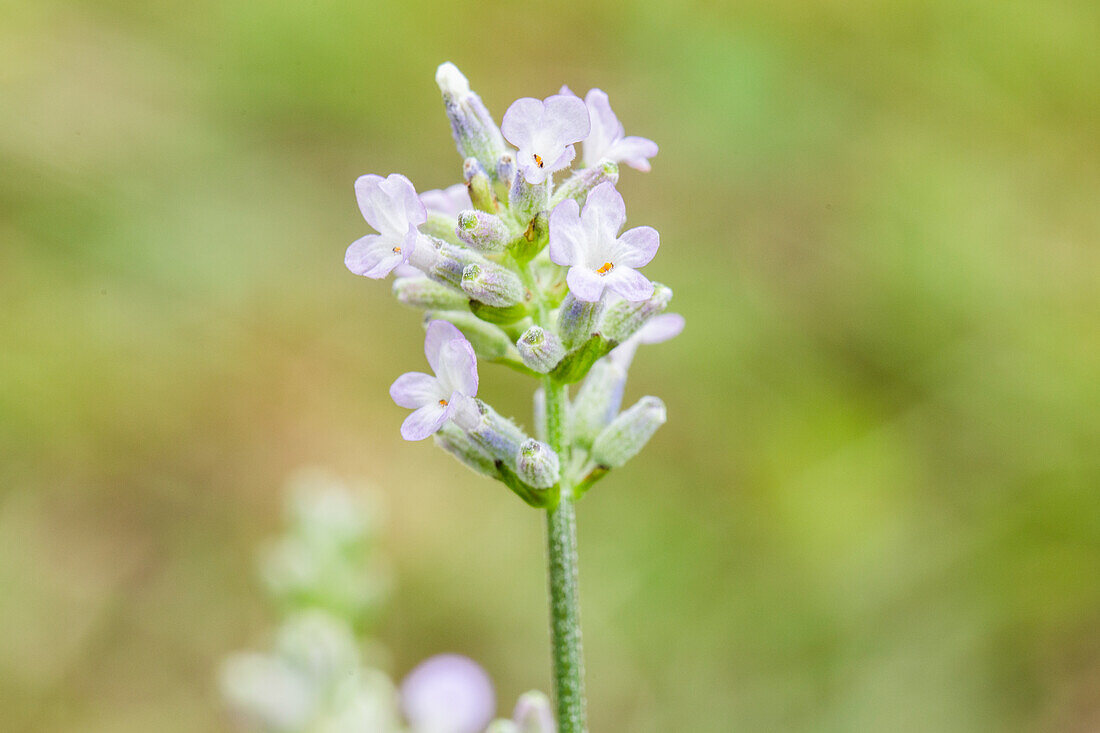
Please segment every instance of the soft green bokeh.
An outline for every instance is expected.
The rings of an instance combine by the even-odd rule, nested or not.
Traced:
[[[499,118],[514,97],[601,86],[630,131],[661,143],[652,174],[622,174],[631,223],[657,226],[664,244],[649,274],[672,285],[689,327],[678,340],[640,353],[628,397],[659,393],[671,418],[642,456],[601,483],[579,506],[584,616],[594,733],[1094,731],[1100,726],[1100,4],[1090,0],[801,1],[593,3],[162,2],[7,0],[0,9],[0,728],[15,731],[202,731],[223,729],[213,676],[221,654],[255,644],[272,620],[251,572],[258,540],[276,532],[282,479],[305,463],[369,480],[385,498],[397,593],[381,631],[399,675],[430,653],[458,650],[484,662],[506,700],[549,681],[541,518],[500,486],[475,478],[430,445],[402,443],[386,388],[397,373],[422,367],[418,315],[391,302],[387,286],[351,276],[342,266],[343,248],[366,231],[351,194],[357,174],[403,171],[423,190],[455,182],[461,173],[432,76],[441,60],[457,62]],[[485,366],[484,395],[529,424],[526,379]]]

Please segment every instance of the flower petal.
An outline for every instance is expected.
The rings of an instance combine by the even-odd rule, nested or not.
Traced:
[[[409,253],[408,248],[403,247],[401,239],[396,241],[386,236],[373,234],[364,236],[351,244],[346,251],[345,264],[350,271],[356,274],[376,279],[383,278],[399,265],[406,261]],[[395,248],[401,251],[395,253]]]
[[[602,239],[613,241],[626,220],[625,203],[612,182],[606,181],[594,187],[587,197],[584,209],[581,216],[585,229]]]
[[[583,140],[589,135],[591,127],[588,109],[582,100],[571,94],[561,94],[548,97],[544,101],[544,124],[548,129],[553,131],[555,137],[561,145],[569,145]]]
[[[444,396],[444,392],[440,387],[438,380],[430,375],[418,372],[410,372],[402,375],[391,385],[389,392],[395,403],[401,407],[412,409],[416,409],[430,403],[436,403]]]
[[[470,343],[464,338],[450,340],[443,345],[439,353],[439,364],[435,372],[445,393],[456,391],[470,397],[476,396],[478,387],[478,378],[476,357]]]
[[[543,101],[533,98],[522,98],[515,101],[506,111],[502,120],[501,131],[506,140],[516,147],[522,149],[528,147],[537,129],[541,125],[543,116]]]
[[[629,136],[615,142],[605,154],[608,158],[617,162],[621,162],[640,171],[648,171],[652,168],[648,160],[658,153],[658,145],[650,139],[634,136]]]
[[[496,704],[493,686],[486,672],[472,660],[461,656],[448,654],[432,657],[415,668],[401,684],[401,704],[406,718],[416,731],[438,731],[442,733],[480,733],[495,714]]]
[[[648,299],[653,295],[654,286],[645,276],[631,267],[625,266],[617,266],[603,278],[608,289],[618,294],[627,300],[636,302]]]
[[[549,258],[556,264],[566,266],[584,264],[584,253],[587,247],[588,237],[581,223],[579,204],[573,199],[567,199],[556,206],[549,216]]]
[[[657,252],[659,245],[659,233],[651,226],[640,226],[625,231],[617,240],[621,252],[619,256],[622,264],[631,267],[640,267],[650,262]]]
[[[416,441],[423,440],[439,430],[450,414],[450,404],[444,405],[434,402],[425,405],[414,411],[406,418],[401,427],[401,436],[408,441]]]
[[[457,339],[466,340],[463,335],[452,323],[438,319],[430,322],[427,327],[424,347],[426,358],[434,373],[440,374],[442,363],[440,353],[444,345],[450,341]]]
[[[441,213],[455,218],[460,211],[473,208],[466,185],[459,183],[442,190],[436,189],[421,193],[419,197],[427,210]]]
[[[372,174],[359,177],[355,184],[356,197],[364,219],[375,229],[382,234],[404,234],[410,223],[416,225],[422,224],[426,219],[426,211],[416,195],[415,189],[405,176],[398,174],[392,174],[386,178]]]
[[[685,325],[685,320],[683,316],[677,313],[665,313],[656,316],[647,321],[633,337],[640,343],[647,344],[655,344],[670,340],[681,333]]]
[[[566,279],[570,292],[579,300],[590,302],[598,302],[603,292],[607,279],[602,277],[592,270],[582,266],[573,266],[568,270]]]
[[[591,132],[584,141],[584,159],[587,166],[595,165],[603,158],[608,157],[608,153],[614,144],[623,137],[624,131],[621,124],[611,108],[607,94],[598,88],[592,88],[586,95],[585,102],[591,121]]]

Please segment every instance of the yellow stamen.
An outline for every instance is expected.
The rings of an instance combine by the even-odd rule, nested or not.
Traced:
[[[448,401],[445,399],[440,399],[438,403],[440,407],[445,407],[448,405]]]
[[[597,274],[601,275],[601,276],[605,275],[614,269],[614,263],[610,262],[605,262],[601,267],[596,270]]]
[[[396,246],[392,248],[392,252],[395,254],[400,254],[402,253],[402,249],[400,246]]]
[[[534,159],[536,163],[539,168],[544,168],[544,163],[542,157],[537,154],[533,154]]]

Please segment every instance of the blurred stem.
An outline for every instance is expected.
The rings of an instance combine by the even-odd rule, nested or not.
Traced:
[[[583,656],[580,622],[575,506],[571,477],[564,471],[560,483],[561,495],[556,507],[549,509],[547,518],[549,578],[551,606],[551,628],[554,684],[559,733],[587,733]],[[559,455],[563,467],[568,465],[568,441],[566,420],[567,386],[547,376],[544,383],[546,406],[546,432],[550,445]]]

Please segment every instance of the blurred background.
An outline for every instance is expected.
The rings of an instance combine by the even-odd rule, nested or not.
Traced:
[[[12,731],[224,731],[213,673],[225,652],[262,642],[273,616],[253,578],[257,543],[278,531],[283,479],[304,464],[373,485],[388,513],[383,543],[397,586],[378,635],[400,676],[426,655],[449,650],[476,657],[496,680],[504,712],[521,690],[550,687],[542,518],[497,484],[477,478],[429,444],[405,444],[386,388],[400,372],[422,368],[420,316],[393,303],[387,285],[352,276],[342,266],[345,246],[366,232],[351,190],[358,174],[405,172],[422,191],[462,177],[433,75],[442,60],[457,62],[498,119],[514,98],[601,86],[628,130],[661,144],[652,174],[622,173],[630,223],[657,226],[664,245],[647,274],[672,286],[689,326],[678,340],[640,352],[626,398],[660,394],[671,418],[643,455],[602,483],[578,507],[592,730],[597,732],[1100,731],[1100,5],[1090,0],[767,1],[532,4],[171,2],[8,0],[0,6],[0,727]],[[528,381],[498,367],[483,366],[484,397],[530,426]]]

